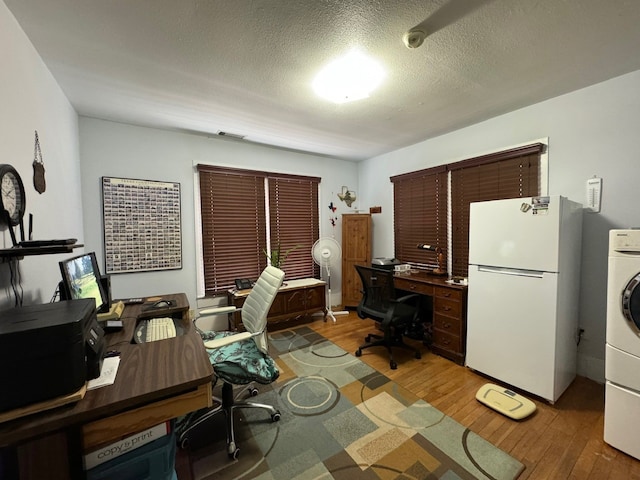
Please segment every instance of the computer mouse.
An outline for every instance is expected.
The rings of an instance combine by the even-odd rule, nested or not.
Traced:
[[[159,308],[165,308],[171,306],[171,302],[166,300],[162,300],[155,302],[153,306]]]

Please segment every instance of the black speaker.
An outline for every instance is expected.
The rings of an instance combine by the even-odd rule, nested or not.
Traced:
[[[106,296],[107,305],[106,306],[107,309],[111,307],[112,303],[111,284],[110,279],[110,275],[103,275],[99,278]]]
[[[69,292],[64,283],[64,282],[60,281],[58,285],[58,289],[60,297],[60,300],[71,300],[70,292]]]

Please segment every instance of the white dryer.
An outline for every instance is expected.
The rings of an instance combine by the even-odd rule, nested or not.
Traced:
[[[605,401],[604,440],[612,446],[640,460],[640,443],[637,438],[640,427],[640,361],[640,230],[610,230],[609,242],[605,371]]]

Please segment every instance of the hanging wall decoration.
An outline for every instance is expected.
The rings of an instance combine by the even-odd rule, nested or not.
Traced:
[[[34,150],[33,171],[34,169],[33,177],[33,181],[34,187],[37,192],[41,194],[46,190],[45,171],[39,139],[37,129],[35,132]]]
[[[330,220],[332,227],[336,227],[337,217],[332,215],[330,218]],[[332,200],[328,206],[332,213],[332,214],[336,212],[336,205],[335,207],[333,203]]]
[[[348,190],[350,189],[346,186],[342,186],[342,193],[337,194],[340,200],[344,202],[345,202],[348,207],[351,207],[353,203],[356,199],[356,192],[354,191]]]

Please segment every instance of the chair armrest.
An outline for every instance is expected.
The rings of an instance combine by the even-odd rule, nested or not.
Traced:
[[[198,316],[208,316],[226,314],[235,312],[241,310],[241,309],[234,306],[221,306],[223,307],[218,307],[206,308],[198,311]]]
[[[421,296],[418,294],[410,294],[403,296],[394,300],[396,302],[400,303],[404,303],[410,300],[412,300],[416,298],[418,298]]]
[[[206,341],[204,343],[205,348],[210,349],[216,349],[236,342],[245,340],[249,339],[254,335],[249,332],[244,332],[220,338]]]

